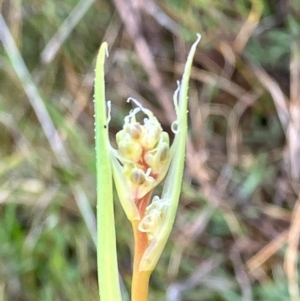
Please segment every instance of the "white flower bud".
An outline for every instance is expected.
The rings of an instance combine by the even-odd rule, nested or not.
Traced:
[[[125,159],[135,162],[137,162],[141,159],[142,151],[143,151],[141,145],[137,142],[132,140],[129,134],[127,133],[118,141],[118,145],[120,153],[124,158]]]
[[[165,200],[161,199],[157,196],[155,196],[152,201],[152,202],[146,209],[145,214],[138,227],[139,231],[147,233],[148,240],[151,241],[159,231],[164,219],[166,215],[167,210],[170,204],[168,200]]]

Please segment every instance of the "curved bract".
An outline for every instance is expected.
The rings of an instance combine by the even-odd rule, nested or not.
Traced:
[[[176,135],[171,150],[172,157],[169,170],[165,182],[161,199],[164,200],[168,200],[168,207],[165,211],[164,215],[165,215],[157,232],[153,237],[141,260],[140,266],[140,270],[153,270],[155,267],[169,236],[173,226],[175,218],[179,200],[183,175],[187,134],[187,114],[188,110],[187,106],[188,100],[188,91],[189,81],[193,59],[198,44],[202,36],[198,35],[198,38],[191,48],[185,67],[183,76],[179,86],[179,100],[177,104],[178,89],[174,95],[174,102],[177,116],[176,125]]]

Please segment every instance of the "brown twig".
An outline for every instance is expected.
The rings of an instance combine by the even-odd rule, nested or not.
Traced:
[[[133,41],[136,51],[147,74],[149,78],[149,82],[161,104],[170,123],[175,120],[175,114],[172,102],[167,91],[165,89],[163,85],[163,79],[158,71],[155,63],[154,58],[149,46],[146,41],[141,31],[141,3],[134,1],[120,0],[114,0],[115,5],[124,24],[128,33]]]

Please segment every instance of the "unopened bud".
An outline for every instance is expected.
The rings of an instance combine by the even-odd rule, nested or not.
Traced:
[[[143,170],[137,168],[133,168],[130,175],[130,179],[132,183],[136,185],[140,185],[144,184],[145,180],[145,172],[144,174]]]
[[[130,138],[129,134],[127,134],[119,141],[118,145],[120,153],[127,159],[133,161],[133,162],[137,162],[140,160],[142,153],[142,148],[140,144],[134,141]]]
[[[139,231],[147,233],[148,239],[150,241],[153,239],[158,232],[161,227],[163,223],[163,219],[165,218],[166,212],[169,206],[169,201],[162,199],[161,199],[157,196],[155,196],[152,201],[152,202],[146,209],[145,214],[138,227]]]
[[[168,143],[163,142],[158,149],[157,154],[157,159],[158,163],[160,163],[164,162],[167,158],[169,154],[169,145],[166,144]]]
[[[153,174],[159,174],[161,170],[163,170],[165,166],[163,165],[168,164],[167,158],[168,159],[169,157],[169,146],[166,142],[162,141],[160,141],[158,145],[153,151],[149,151],[144,155],[144,159],[145,161],[152,170]]]
[[[120,130],[118,133],[117,131],[116,138],[116,142],[119,146],[119,142],[123,139],[126,134],[126,131],[124,129]]]
[[[156,180],[151,176],[145,173],[143,175],[144,176],[144,180],[143,183],[135,183],[132,180],[131,185],[131,187],[133,195],[136,200],[140,199],[143,197],[157,185]],[[136,178],[137,182],[140,181],[138,180],[142,181],[142,175],[137,176]],[[143,172],[142,170],[139,171]]]
[[[134,124],[129,124],[127,129],[129,134],[131,135],[132,139],[136,140],[140,139],[140,138],[142,134],[142,126],[138,123],[132,123]]]
[[[159,141],[161,133],[162,133],[162,129],[160,125],[160,124],[155,117],[152,117],[152,119],[145,119],[144,130],[144,134],[142,138],[141,139],[141,143],[144,148],[148,150],[153,149]]]

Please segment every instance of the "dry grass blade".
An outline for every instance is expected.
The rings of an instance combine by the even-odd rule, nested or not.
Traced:
[[[22,5],[21,0],[15,0],[17,1],[12,1],[10,2],[11,6],[8,13],[8,19],[7,17],[9,27],[12,35],[18,46],[20,46],[22,39],[21,40],[22,30]],[[2,5],[0,3],[0,10]]]
[[[178,301],[182,300],[182,294],[194,287],[204,282],[211,272],[220,265],[221,261],[219,258],[215,258],[211,259],[208,259],[198,266],[194,273],[189,276],[185,281],[174,283],[170,285],[167,291],[166,298],[167,301]]]
[[[178,35],[182,29],[182,27],[168,16],[164,11],[160,9],[160,7],[156,5],[156,3],[152,1],[148,1],[146,6],[145,4],[143,8],[149,15],[150,15],[162,26],[166,28],[174,34]]]
[[[174,251],[171,258],[168,269],[168,273],[169,277],[173,278],[177,276],[181,259],[186,248],[192,246],[197,237],[198,237],[203,233],[207,226],[215,210],[216,206],[212,206],[208,205],[202,211],[193,221],[186,224],[182,230],[182,233],[178,239],[178,243],[177,247]]]
[[[292,57],[290,65],[291,76],[290,87],[290,111],[291,121],[287,133],[287,137],[289,149],[289,156],[291,171],[291,178],[296,181],[300,178],[300,167],[299,163],[300,147],[299,135],[300,125],[300,90],[299,86],[300,76],[300,62],[299,49],[296,43],[292,43]],[[298,197],[293,213],[288,240],[288,247],[285,264],[286,270],[289,280],[289,289],[292,300],[300,300],[298,282],[298,272],[297,268],[298,260],[298,249],[300,233],[300,198]]]
[[[300,52],[299,47],[295,41],[292,45],[292,57],[290,65],[291,77],[290,89],[290,93],[291,105],[296,106],[300,106],[300,87],[299,83],[300,79]],[[299,119],[298,122],[300,123]]]
[[[240,286],[242,293],[242,301],[252,301],[253,299],[252,293],[251,284],[250,280],[246,272],[245,266],[242,260],[241,255],[234,246],[233,246],[230,257],[233,264],[234,270],[235,270],[236,278]]]
[[[13,67],[19,78],[28,97],[29,102],[35,111],[38,118],[53,151],[57,156],[59,163],[63,165],[69,164],[68,157],[64,146],[62,141],[59,136],[43,102],[38,90],[32,79],[30,74],[22,58],[19,51],[16,46],[10,32],[1,14],[0,17],[0,38],[3,44],[7,54],[10,57]]]
[[[242,52],[242,51],[247,43],[251,35],[257,26],[261,16],[263,7],[261,1],[257,0],[252,0],[252,8],[246,21],[243,25],[234,42],[233,49],[238,53]]]
[[[95,0],[81,0],[76,6],[64,22],[56,33],[48,43],[45,47],[41,54],[42,63],[47,64],[51,63],[54,58],[59,50],[61,46],[68,37],[73,29],[81,19],[89,8],[93,4]]]
[[[228,136],[227,140],[228,158],[229,164],[233,165],[237,164],[239,159],[238,156],[238,149],[240,145],[241,141],[241,137],[239,129],[239,122],[242,116],[248,107],[252,106],[258,99],[262,93],[261,91],[257,92],[254,91],[249,93],[245,93],[239,100],[232,109],[228,118]]]
[[[248,268],[249,273],[256,277],[257,273],[257,272],[265,262],[269,259],[286,243],[288,235],[288,231],[285,231],[279,235],[264,247],[256,254],[246,262],[247,270]]]
[[[289,106],[290,120],[286,135],[287,135],[287,142],[288,146],[287,153],[287,159],[289,164],[290,175],[293,181],[298,182],[300,178],[300,159],[299,161],[300,153],[300,85],[299,87],[300,79],[300,60],[299,49],[296,43],[292,43],[292,56],[290,64],[291,79],[290,84],[290,102]]]
[[[291,221],[291,225],[288,234],[288,242],[287,240],[288,245],[287,250],[285,256],[285,262],[284,266],[288,278],[289,294],[290,292],[291,301],[300,301],[300,293],[298,283],[298,252],[300,236],[300,193],[298,199],[295,205]]]
[[[154,90],[164,110],[169,122],[173,122],[175,118],[175,114],[172,103],[171,99],[166,91],[163,86],[163,81],[161,76],[157,69],[152,52],[143,35],[141,31],[141,15],[140,6],[135,3],[135,1],[114,0],[115,5],[123,22],[125,26],[127,31],[131,37],[133,41],[136,51],[148,75],[150,84]]]
[[[288,125],[289,121],[288,99],[287,98],[282,91],[280,87],[277,82],[273,79],[261,68],[252,64],[252,69],[256,77],[260,80],[261,84],[265,87],[265,89],[269,91],[273,98],[274,102],[277,112],[278,115],[283,128],[286,129]]]
[[[36,86],[33,81],[29,72],[18,50],[1,14],[0,15],[0,39],[3,44],[7,54],[10,58],[13,67],[20,80],[27,95],[29,101],[36,114],[37,117],[48,140],[51,148],[57,159],[57,160],[62,167],[70,167],[71,162],[63,143],[58,133],[48,112]],[[71,186],[74,197],[92,237],[95,244],[96,244],[96,225],[95,218],[87,197],[82,187],[78,183],[73,183]]]

